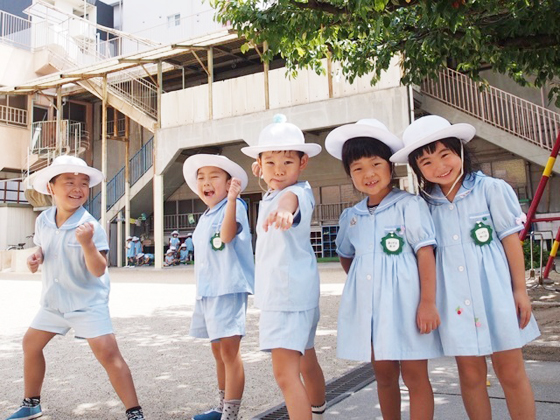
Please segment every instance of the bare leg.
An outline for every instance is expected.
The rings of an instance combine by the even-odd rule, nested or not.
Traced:
[[[301,372],[308,397],[312,406],[321,406],[325,401],[325,381],[323,372],[318,362],[314,347],[306,350],[301,360],[300,367],[301,365]]]
[[[24,355],[24,397],[27,398],[40,396],[44,379],[46,368],[46,364],[43,352],[45,347],[56,334],[31,328],[29,328],[24,336],[22,344]]]
[[[230,337],[220,339],[221,349],[221,356],[225,369],[225,400],[240,400],[243,394],[245,382],[244,368],[240,352],[240,344],[241,336],[234,336]]]
[[[216,370],[218,385],[218,390],[225,390],[226,384],[226,375],[224,363],[222,359],[221,352],[221,345],[220,341],[216,341],[211,343],[212,352],[215,359],[216,365]]]
[[[107,372],[111,383],[117,394],[123,403],[126,409],[138,406],[139,405],[132,377],[128,366],[121,354],[114,334],[109,334],[87,340],[95,356]]]
[[[487,376],[487,366],[485,356],[458,356],[456,358],[459,374],[462,399],[469,418],[473,420],[489,420],[492,418],[490,402],[487,390],[486,382]]]
[[[411,420],[416,420],[433,419],[434,415],[434,398],[432,389],[428,374],[427,360],[409,360],[407,361],[401,361],[401,368],[403,380],[409,391],[410,397],[410,416]]]
[[[509,412],[512,420],[534,420],[536,417],[536,410],[534,396],[529,379],[526,373],[521,349],[507,350],[509,351],[496,352],[491,356],[494,369],[504,391]]]
[[[272,350],[272,360],[274,376],[283,394],[290,420],[311,420],[311,405],[305,388],[301,380],[300,373],[300,363],[301,355],[298,351],[280,348]]]
[[[375,361],[373,350],[372,351],[372,363],[375,374],[377,385],[377,389],[382,415],[384,420],[401,420],[401,399],[399,383],[400,369],[400,365],[398,361]]]

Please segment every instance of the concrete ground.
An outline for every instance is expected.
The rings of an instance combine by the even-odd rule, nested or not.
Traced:
[[[142,406],[148,419],[187,419],[215,404],[216,384],[213,359],[208,341],[187,337],[195,296],[195,287],[193,266],[155,270],[149,267],[110,269],[112,288],[110,305],[115,331],[120,348],[132,371]],[[101,420],[124,419],[124,409],[109,383],[104,371],[94,358],[85,341],[75,339],[71,331],[67,336],[55,338],[46,348],[47,372],[42,394],[44,420],[97,419]],[[21,339],[37,310],[41,287],[40,275],[1,273],[0,281],[0,419],[6,417],[19,405],[23,390]],[[253,306],[251,297],[249,305],[247,336],[241,344],[246,373],[246,386],[240,418],[248,419],[282,402],[282,396],[274,381],[269,355],[258,350],[258,312]],[[338,377],[359,364],[338,359],[335,355],[337,308],[345,277],[337,263],[321,264],[321,316],[316,343],[316,349],[327,380]],[[559,419],[560,401],[557,390],[560,385],[560,353],[556,340],[543,340],[553,361],[527,361],[527,368],[534,387],[540,419]],[[436,419],[466,419],[460,396],[455,366],[452,359],[443,358],[430,363],[430,373],[436,396]],[[374,383],[327,410],[326,419],[362,419],[381,418]],[[490,392],[496,419],[507,418],[503,396],[497,380],[491,376]],[[407,413],[407,394],[403,389],[403,412]]]

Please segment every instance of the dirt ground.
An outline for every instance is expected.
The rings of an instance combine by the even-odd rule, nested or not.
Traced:
[[[528,281],[528,292],[533,304],[533,313],[537,320],[541,333],[541,337],[524,347],[524,355],[526,359],[556,361],[560,361],[560,274],[554,271],[550,275],[550,279],[553,283],[549,284],[539,285],[538,279]]]

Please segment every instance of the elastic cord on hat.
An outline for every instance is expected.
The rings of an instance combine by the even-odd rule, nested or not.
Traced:
[[[444,197],[447,198],[449,195],[453,190],[459,180],[461,180],[464,174],[464,154],[463,150],[464,146],[462,141],[460,141],[461,147],[461,170],[459,175],[454,182],[448,192]],[[415,177],[420,189],[424,194],[433,199],[438,199],[428,193],[421,187],[420,188],[420,183],[419,183],[413,170],[413,173]]]

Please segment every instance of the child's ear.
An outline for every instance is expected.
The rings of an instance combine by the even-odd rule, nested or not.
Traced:
[[[54,193],[52,189],[52,185],[51,182],[48,182],[47,185],[47,191],[51,194],[49,195],[54,196]]]
[[[232,178],[229,178],[226,182],[226,190],[228,190],[228,192],[231,185]]]
[[[300,162],[300,171],[303,171],[306,167],[308,163],[309,158],[307,154],[305,154],[301,157]]]

